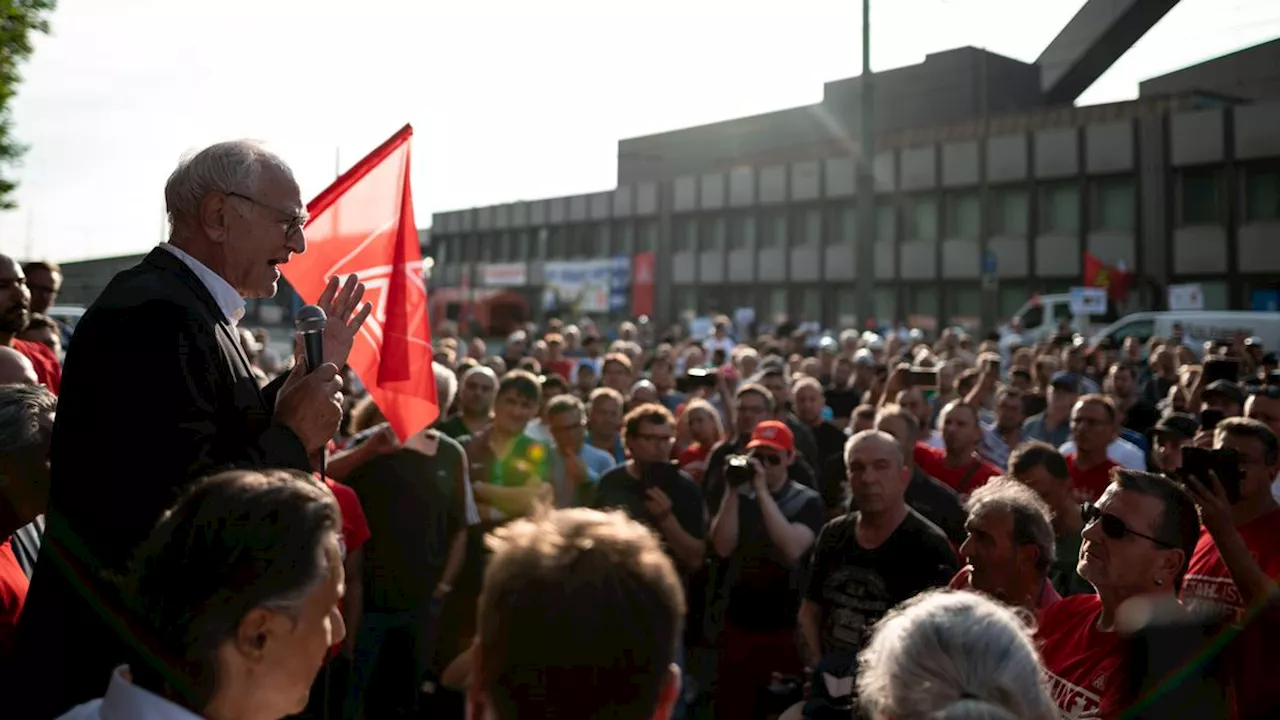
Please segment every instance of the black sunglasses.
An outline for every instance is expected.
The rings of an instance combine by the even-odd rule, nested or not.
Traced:
[[[1091,502],[1081,504],[1081,515],[1086,527],[1099,523],[1104,534],[1109,538],[1115,540],[1121,540],[1127,535],[1132,535],[1146,539],[1162,547],[1169,549],[1176,549],[1175,545],[1136,531],[1128,527],[1122,519],[1112,514],[1103,512]]]

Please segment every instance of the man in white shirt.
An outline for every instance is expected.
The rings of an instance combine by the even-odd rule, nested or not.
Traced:
[[[1107,446],[1107,456],[1111,461],[1128,469],[1145,472],[1147,468],[1146,456],[1142,450],[1131,442],[1118,437]],[[1063,456],[1076,452],[1076,446],[1074,440],[1070,440],[1059,447],[1059,451]]]

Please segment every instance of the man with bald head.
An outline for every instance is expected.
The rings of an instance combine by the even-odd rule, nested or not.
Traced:
[[[29,358],[39,382],[56,394],[60,392],[61,376],[61,366],[57,357],[49,348],[39,343],[21,339],[17,336],[26,328],[31,313],[31,294],[24,271],[16,261],[6,255],[0,255],[0,347],[10,348]]]
[[[857,509],[826,524],[815,542],[799,616],[806,662],[810,667],[826,657],[848,658],[850,663],[867,641],[874,626],[891,608],[929,588],[945,586],[958,570],[958,557],[944,533],[906,504],[905,494],[911,478],[901,446],[893,436],[878,430],[865,430],[850,437],[844,450],[850,492]]]
[[[308,217],[290,168],[278,157],[252,141],[219,142],[181,161],[163,189],[171,235],[136,266],[118,274],[81,318],[66,360],[66,374],[52,436],[50,504],[44,544],[14,645],[20,662],[0,673],[0,683],[9,683],[6,712],[21,718],[48,718],[96,696],[113,668],[149,651],[127,643],[130,615],[112,578],[124,574],[137,546],[146,539],[163,511],[197,478],[226,468],[291,468],[310,473],[312,454],[323,451],[342,415],[339,369],[345,363],[356,333],[370,311],[354,275],[343,286],[333,277],[317,302],[329,317],[323,337],[324,364],[310,370],[304,361],[265,389],[260,389],[237,332],[247,298],[272,298],[281,274],[278,266],[306,249],[303,227]],[[15,270],[0,262],[0,292],[6,273]]]
[[[19,351],[9,347],[0,347],[0,385],[10,385],[14,384],[33,385],[40,384],[34,367],[30,359]]]

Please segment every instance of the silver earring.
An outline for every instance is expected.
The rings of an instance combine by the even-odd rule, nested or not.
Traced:
[[[1154,580],[1156,586],[1163,586],[1163,580],[1159,579]]]

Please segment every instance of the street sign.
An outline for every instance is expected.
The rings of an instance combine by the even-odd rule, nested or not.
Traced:
[[[982,274],[986,276],[996,276],[998,269],[998,260],[996,254],[991,250],[987,250],[983,253],[982,264]]]

